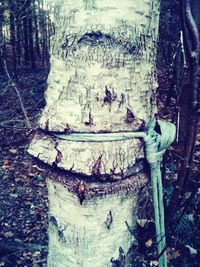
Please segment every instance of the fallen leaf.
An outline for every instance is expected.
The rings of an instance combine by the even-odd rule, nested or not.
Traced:
[[[3,164],[4,165],[9,165],[9,160],[5,160]]]
[[[18,150],[16,149],[10,149],[9,152],[11,152],[13,154],[17,154]]]
[[[37,174],[36,179],[40,182],[44,180],[44,177],[40,175],[38,175]]]
[[[152,266],[158,266],[158,261],[154,260],[152,261],[150,261],[150,266],[154,267]]]
[[[10,238],[14,236],[14,234],[10,231],[8,231],[4,233],[4,235],[6,238]]]
[[[29,257],[33,255],[32,254],[31,252],[24,251],[22,255],[23,255],[23,257],[31,258]]]
[[[191,255],[195,255],[199,252],[197,250],[192,247],[188,245],[185,246],[189,249]]]
[[[152,238],[151,240],[150,238],[146,243],[145,241],[145,245],[148,249],[149,248],[152,246],[153,242]]]
[[[36,251],[33,253],[33,257],[37,257],[41,255],[41,252],[40,251]]]
[[[41,182],[40,182],[36,185],[39,187],[45,187],[45,184]]]
[[[179,250],[177,250],[175,251],[173,257],[174,255],[174,259],[178,258],[181,254],[180,254]]]
[[[194,225],[194,214],[188,214],[187,217],[191,223],[192,222]]]
[[[20,174],[19,177],[23,179],[23,180],[27,180],[28,179],[27,175]]]
[[[15,193],[11,193],[10,196],[10,197],[15,198],[19,197],[17,196],[19,195]]]
[[[6,159],[3,163],[2,169],[5,170],[9,168],[9,161],[7,160]]]

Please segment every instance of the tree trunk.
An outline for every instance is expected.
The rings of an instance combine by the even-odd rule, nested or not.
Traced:
[[[38,57],[40,60],[40,53],[39,38],[39,31],[38,18],[39,14],[37,14],[36,7],[36,0],[34,0],[33,3],[33,11],[34,19],[35,35],[35,49]]]
[[[29,52],[30,56],[31,66],[34,70],[35,67],[35,57],[34,53],[33,36],[34,36],[33,33],[33,22],[32,7],[33,9],[31,2],[31,0],[27,0],[27,9],[28,19],[27,17],[28,21],[28,32]]]
[[[39,128],[29,148],[29,153],[52,166],[63,169],[64,173],[49,177],[48,181],[49,203],[49,245],[48,266],[65,267],[81,267],[132,266],[127,256],[133,237],[126,225],[134,226],[137,218],[137,199],[140,188],[146,184],[148,175],[145,166],[143,143],[140,139],[116,140],[98,142],[65,140],[64,135],[72,133],[117,133],[124,132],[145,131],[155,113],[155,91],[156,85],[154,76],[159,10],[159,1],[145,0],[125,1],[115,0],[88,0],[66,1],[58,0],[55,9],[55,35],[52,39],[51,46],[51,68],[48,80],[48,88],[46,92],[46,106],[42,114],[39,124]]]
[[[41,40],[42,56],[42,62],[45,63],[45,61],[47,58],[47,30],[46,26],[47,28],[46,21],[46,10],[44,8],[44,0],[40,1],[42,2],[38,2],[40,3],[39,8],[40,6],[40,17],[39,15],[40,21],[40,30]]]
[[[19,66],[21,65],[22,55],[22,46],[23,48],[22,42],[23,38],[22,27],[22,16],[21,9],[22,11],[23,2],[21,0],[17,0],[16,2],[17,6],[16,24],[16,38],[17,36],[16,43],[16,52],[17,66]]]
[[[23,19],[23,34],[24,44],[23,42],[24,50],[24,58],[25,64],[28,64],[30,59],[29,51],[28,34],[28,21],[27,16],[28,18],[27,5],[27,1],[23,1],[23,15],[22,13]]]
[[[16,28],[17,34],[17,43],[16,41],[17,47],[16,46],[17,55],[17,65],[19,65],[20,67],[21,63],[21,19],[19,18],[17,18],[17,26],[16,24],[17,30]]]
[[[15,11],[16,13],[15,7],[15,3],[12,3],[14,2],[10,0],[9,2],[10,8],[10,41],[12,48],[13,67],[13,70],[15,78],[17,77],[17,73],[16,56],[16,24]]]
[[[200,18],[199,14],[200,6],[200,1],[191,0],[191,7],[194,18],[199,31],[200,33]]]
[[[1,1],[0,10],[0,74],[2,74],[4,70],[3,63],[3,43],[4,45],[3,38],[3,29],[4,13],[4,2],[3,0]]]

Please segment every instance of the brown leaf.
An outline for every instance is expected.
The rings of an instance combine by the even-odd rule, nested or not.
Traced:
[[[174,253],[174,259],[178,258],[181,254],[180,254],[179,250],[176,250]]]
[[[9,160],[4,160],[3,166],[4,165],[6,166],[9,165]]]
[[[3,163],[2,169],[5,170],[9,168],[9,160],[5,160]]]

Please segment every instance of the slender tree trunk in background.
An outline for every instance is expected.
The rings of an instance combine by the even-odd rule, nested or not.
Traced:
[[[49,51],[50,47],[50,43],[51,31],[51,27],[50,12],[50,5],[48,5],[47,8],[48,11],[46,17],[47,17],[46,22],[47,20],[47,51]]]
[[[27,0],[27,9],[28,19],[27,17],[28,23],[28,39],[29,47],[29,51],[31,66],[34,70],[35,67],[35,57],[34,53],[33,36],[33,22],[32,17],[33,19],[32,11],[32,7],[31,0]]]
[[[144,131],[156,112],[155,103],[155,91],[156,85],[154,77],[159,10],[159,0],[75,0],[57,0],[55,8],[55,35],[52,39],[51,46],[51,67],[48,79],[48,88],[46,94],[46,105],[38,127],[46,131],[38,131],[33,139],[29,149],[30,154],[51,165],[66,170],[65,174],[50,171],[48,179],[49,217],[49,244],[48,267],[87,267],[132,266],[127,255],[133,239],[127,225],[135,226],[137,217],[137,200],[140,188],[147,183],[148,177],[145,166],[144,148],[141,139],[103,142],[80,142],[64,140],[61,136],[52,135],[56,132],[63,134],[74,132],[98,133],[112,132],[114,133]]]
[[[46,22],[46,11],[44,9],[44,0],[41,1],[40,12],[40,22],[41,38],[42,54],[42,62],[45,63],[47,56],[47,32],[46,25],[47,27]]]
[[[27,1],[25,1],[27,0],[23,1],[23,15],[22,13],[23,19],[23,38],[24,44],[23,42],[24,50],[24,58],[25,64],[28,64],[30,59],[29,52],[28,34],[28,22],[27,18],[28,14],[27,9]]]
[[[39,38],[39,32],[38,17],[36,11],[36,0],[34,0],[33,3],[33,16],[34,22],[35,38],[35,48],[38,58],[39,60],[41,55],[40,54]]]
[[[3,36],[3,29],[4,13],[4,0],[2,0],[0,4],[0,74],[2,74],[4,70],[3,63],[3,43],[4,45]]]
[[[15,77],[16,79],[17,73],[17,66],[16,62],[17,64],[16,55],[16,25],[15,10],[15,6],[13,2],[13,0],[11,0],[9,1],[10,9],[10,42],[12,47],[12,51],[13,55],[12,54],[13,62],[13,69]]]
[[[184,43],[189,73],[190,77],[190,81],[189,85],[185,89],[189,90],[186,91],[188,98],[183,98],[185,105],[180,105],[181,109],[183,107],[184,109],[180,111],[180,114],[184,116],[184,121],[187,121],[187,125],[185,128],[184,139],[183,138],[184,144],[183,159],[174,190],[168,208],[167,214],[173,214],[177,211],[180,206],[180,202],[182,195],[183,188],[187,189],[187,185],[192,169],[193,158],[196,140],[197,140],[198,120],[198,95],[199,81],[198,77],[199,61],[200,43],[199,30],[195,20],[195,17],[192,12],[192,8],[199,6],[197,5],[194,6],[194,1],[188,0],[184,0],[182,3],[183,32],[184,39]],[[185,119],[185,111],[187,111]]]
[[[17,38],[16,43],[17,60],[17,65],[20,66],[21,64],[21,42],[22,44],[21,40],[22,42],[21,31],[21,19],[19,18],[17,18],[16,33]]]
[[[195,0],[191,0],[191,7],[192,13],[193,15],[198,28],[200,34],[200,13],[199,15],[200,9],[200,1]]]
[[[50,47],[51,31],[51,26],[50,11],[50,5],[47,0],[46,5],[47,5],[46,18],[46,59],[48,69],[50,66],[50,58],[49,53]]]
[[[17,56],[16,54],[17,60],[17,66],[20,66],[21,65],[22,53],[22,19],[21,12],[22,4],[21,0],[17,0],[17,8],[16,25],[16,38],[17,36],[16,45],[16,52]]]

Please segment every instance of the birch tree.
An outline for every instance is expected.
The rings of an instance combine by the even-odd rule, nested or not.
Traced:
[[[131,266],[127,255],[133,241],[133,237],[127,225],[134,226],[137,218],[136,214],[138,194],[141,187],[147,183],[148,179],[147,169],[145,165],[143,142],[138,138],[126,140],[114,140],[97,142],[87,141],[70,141],[64,138],[72,133],[91,133],[95,134],[108,133],[119,134],[125,132],[145,131],[152,120],[156,111],[155,104],[155,94],[156,84],[154,76],[159,12],[159,0],[75,0],[56,0],[54,8],[55,33],[52,38],[50,59],[51,65],[46,93],[46,105],[41,116],[38,129],[29,148],[29,153],[48,164],[64,170],[65,174],[58,174],[56,178],[48,177],[49,217],[49,245],[48,266],[65,267],[82,267]]]

